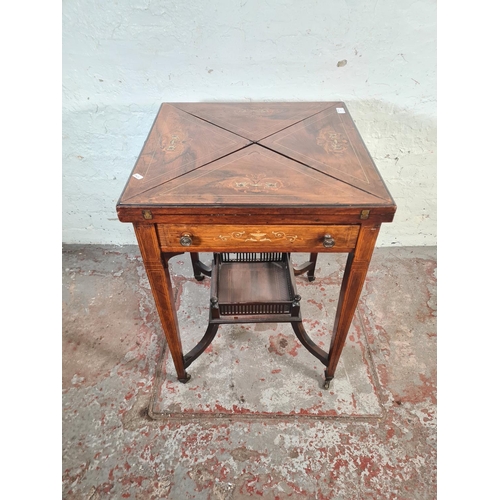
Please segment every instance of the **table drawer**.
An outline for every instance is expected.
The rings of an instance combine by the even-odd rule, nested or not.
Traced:
[[[356,225],[212,225],[158,224],[157,226],[161,250],[165,252],[179,251],[220,252],[232,251],[243,252],[266,252],[270,251],[303,252],[344,252],[352,250],[355,246],[360,226]]]

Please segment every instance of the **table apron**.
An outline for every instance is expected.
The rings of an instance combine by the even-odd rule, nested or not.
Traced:
[[[310,252],[349,252],[355,248],[361,225],[264,225],[260,224],[254,225],[173,224],[156,224],[160,247],[162,252]],[[188,235],[188,246],[182,245],[180,239]],[[324,239],[328,234],[333,240],[333,246],[328,238]],[[186,244],[186,238],[182,241]]]

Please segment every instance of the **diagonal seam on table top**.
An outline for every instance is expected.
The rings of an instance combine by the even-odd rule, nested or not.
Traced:
[[[251,139],[233,130],[226,128],[221,125],[200,116],[192,112],[183,109],[178,105],[182,103],[169,103],[178,109],[210,124],[233,134],[237,135],[242,138],[251,141],[252,144],[258,144],[262,141],[274,135],[298,124],[305,120],[309,119],[320,113],[321,113],[335,106],[338,102],[327,101],[332,103],[323,109],[313,113],[298,120],[256,140]],[[280,104],[276,102],[272,102],[270,103],[263,103],[266,104]],[[241,126],[237,126],[238,128],[242,128]],[[221,104],[228,104],[226,103],[218,103]],[[231,125],[231,124],[228,120],[228,124]],[[218,104],[217,102],[212,104]]]
[[[266,156],[264,152],[269,151],[278,158],[266,157],[270,160],[281,164],[283,159],[291,161],[297,165],[297,170],[291,166],[287,167],[293,170],[296,170],[300,175],[313,178],[309,173],[298,170],[298,166],[306,167],[306,169],[315,171],[322,175],[332,178],[331,176],[315,169],[310,169],[307,165],[303,165],[299,162],[285,156],[273,150],[266,147],[263,147],[259,144],[252,144],[244,148],[241,148],[238,152],[253,146],[260,147],[265,151],[257,153]],[[208,172],[198,172],[198,175],[194,176],[193,179],[189,179],[185,184],[204,176],[212,174],[213,172],[227,167],[232,163],[236,162],[242,158],[235,158],[232,162],[230,157],[236,155],[236,150],[235,152],[227,155],[225,157],[228,161]],[[201,167],[197,169],[194,169],[164,183],[168,183],[177,180],[184,176],[189,176],[201,169]],[[349,186],[355,190],[362,191],[362,190],[346,182],[339,179],[335,179],[336,181]],[[165,194],[174,192],[181,186],[177,185],[162,192]],[[202,170],[214,163],[224,158],[219,158],[219,159],[204,165]],[[329,184],[323,180],[319,179],[315,179],[316,181],[328,186]],[[242,194],[235,194],[233,195],[225,195],[226,197],[234,196],[240,199]],[[161,185],[158,185],[150,189],[155,189]],[[370,193],[366,193],[371,196],[376,197]],[[257,152],[254,151],[249,154],[254,154]]]
[[[215,162],[225,158],[231,155],[241,151],[255,144],[250,142],[249,144],[223,155],[200,166],[189,171],[167,180],[149,188],[141,192],[136,194],[120,203],[122,205],[126,205],[133,204],[134,199],[147,193],[152,190],[157,188],[165,184],[197,171]]]
[[[126,203],[121,203],[122,205],[133,204],[135,198],[142,196],[152,190],[157,189],[161,186],[183,177],[191,175],[195,172],[199,173],[198,177],[204,175],[204,174],[199,171],[216,162],[240,152],[253,146],[259,147],[263,149],[295,163],[296,164],[314,171],[319,174],[348,186],[353,189],[368,195],[374,198],[380,199],[387,202],[387,199],[381,197],[362,189],[334,176],[317,169],[298,160],[259,143],[252,143],[245,146],[212,161],[208,162],[201,166],[179,175],[164,182],[150,188],[126,200]],[[160,206],[165,204],[163,203],[147,203],[148,206],[158,205]],[[224,163],[220,168],[227,166]],[[313,206],[317,206],[317,204],[310,204]]]
[[[133,195],[125,199],[120,198],[120,205],[132,205],[136,202],[141,202],[139,198],[152,190],[156,189],[165,184],[197,171],[206,167],[217,161],[221,160],[241,151],[253,145],[259,146],[276,154],[327,177],[333,179],[350,187],[350,188],[380,200],[394,204],[391,195],[389,198],[379,195],[352,183],[345,179],[341,178],[341,175],[337,176],[330,172],[326,172],[320,168],[318,168],[276,149],[271,146],[265,145],[260,142],[272,137],[298,125],[303,122],[311,119],[321,114],[327,113],[333,109],[339,102],[332,101],[330,105],[274,132],[256,141],[250,139],[200,116],[179,107],[179,103],[168,103],[168,105],[174,108],[183,115],[187,115],[196,121],[202,122],[234,136],[242,138],[250,142],[245,145],[204,163],[197,167],[168,179]],[[161,206],[164,203],[147,203],[152,206],[157,205]],[[317,206],[317,204],[311,204],[311,206]]]
[[[380,195],[369,190],[354,184],[356,180],[361,180],[348,172],[339,171],[338,175],[323,170],[282,151],[279,151],[271,146],[261,143],[274,136],[283,134],[286,130],[296,128],[296,126],[306,121],[310,121],[319,115],[326,115],[330,114],[336,106],[341,105],[345,108],[345,104],[340,101],[327,101],[325,107],[275,131],[256,140],[251,139],[235,130],[227,128],[220,124],[214,122],[215,118],[211,120],[207,117],[201,116],[194,111],[190,111],[182,108],[181,104],[200,104],[198,103],[172,103],[171,105],[195,117],[207,122],[212,125],[250,141],[254,144],[259,145],[285,157],[323,174],[329,177],[382,200],[387,201],[387,196]],[[359,158],[358,152],[346,129],[343,120],[340,120],[346,136],[359,164],[364,177],[363,183],[370,184],[369,180]],[[239,129],[243,128],[241,125],[233,124],[226,118],[227,125],[233,125]],[[355,181],[352,182],[342,177],[342,175],[350,177]],[[378,170],[372,159],[372,165],[378,172]],[[383,186],[388,193],[385,183],[382,181]],[[391,203],[395,203],[391,196],[389,195]],[[262,103],[263,105],[270,104],[278,104],[273,102],[271,103]],[[206,103],[209,104],[229,104],[227,103]],[[295,151],[300,156],[304,156],[299,152]],[[362,143],[367,151],[366,146],[362,140]],[[285,149],[290,149],[282,145],[281,145]]]
[[[277,151],[268,146],[258,143],[256,144],[268,150],[280,155],[301,165],[322,174],[335,180],[343,183],[357,190],[369,195],[387,202],[387,198],[384,198],[365,189],[363,189],[350,183],[345,180],[323,171],[319,169],[305,163],[293,157],[287,155],[282,152]]]
[[[333,106],[315,115],[305,119],[288,130],[283,130],[272,135],[261,141],[261,145],[286,157],[297,161],[308,167],[340,181],[385,201],[394,202],[379,172],[377,167],[357,129],[346,106],[342,102],[343,106],[342,114],[337,107],[337,115],[335,115]],[[286,138],[307,130],[315,123],[323,121],[333,114],[339,118],[343,133],[346,138],[363,176],[355,175],[351,172],[341,168],[334,164],[326,163],[317,157],[309,156],[303,152],[283,143]],[[359,157],[361,152],[349,134],[354,131],[355,139],[360,141],[369,161],[369,168],[367,171]],[[353,131],[349,132],[343,117],[345,112],[350,119]],[[372,175],[367,175],[370,170]]]
[[[247,139],[243,138],[234,132],[228,131],[199,118],[168,103],[163,103],[156,116],[152,126],[144,143],[140,153],[137,158],[134,168],[129,176],[129,180],[126,185],[119,199],[121,204],[125,204],[121,202],[129,202],[138,196],[178,177],[201,168],[206,165],[240,150],[253,144],[252,142]],[[151,136],[161,112],[164,106],[166,106],[174,109],[180,116],[184,115],[195,123],[199,122],[202,127],[207,128],[217,134],[227,134],[227,137],[233,136],[234,137],[233,141],[244,139],[244,140],[249,142],[241,147],[236,145],[235,148],[212,159],[188,171],[166,180],[148,188],[146,188],[126,198],[124,198],[128,185],[128,183],[136,170],[144,151],[150,140]],[[160,174],[148,181],[150,182],[156,178],[161,178],[163,174]],[[158,145],[156,143],[155,152]],[[210,124],[210,128],[206,126]]]

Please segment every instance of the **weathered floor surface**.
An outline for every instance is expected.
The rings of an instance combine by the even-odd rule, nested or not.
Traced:
[[[300,345],[289,324],[222,325],[212,345],[188,370],[193,378],[186,386],[177,382],[137,247],[66,246],[63,251],[63,499],[97,500],[102,498],[227,500],[248,498],[279,499],[436,499],[436,248],[377,248],[334,382],[327,391],[321,388],[323,369],[320,363]],[[326,348],[332,328],[345,255],[319,255],[316,281],[310,284],[305,277],[297,277],[305,328],[313,339]],[[203,336],[208,316],[209,278],[200,283],[193,279],[187,254],[171,259],[182,339],[186,351]],[[296,254],[295,264],[305,260]],[[201,254],[206,264],[210,255]]]

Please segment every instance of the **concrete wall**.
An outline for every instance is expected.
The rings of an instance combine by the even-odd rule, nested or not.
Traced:
[[[383,225],[378,245],[436,245],[436,2],[431,0],[320,0],[307,2],[294,0],[198,0],[183,2],[152,0],[64,0],[63,5],[63,243],[135,244],[132,228],[116,219],[115,205],[162,101],[261,101],[344,100],[399,207],[394,223]]]

